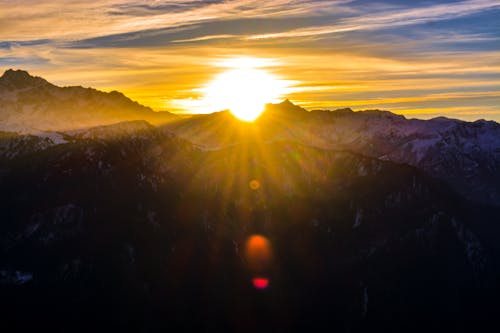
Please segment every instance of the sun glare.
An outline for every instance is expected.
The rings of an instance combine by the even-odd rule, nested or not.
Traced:
[[[265,66],[254,58],[236,58],[221,64],[229,69],[217,75],[203,90],[205,94],[205,100],[208,106],[212,111],[216,111],[228,109],[238,118],[245,121],[254,121],[264,110],[265,104],[276,101],[284,94],[287,87],[286,81],[279,79],[269,72],[261,67]]]

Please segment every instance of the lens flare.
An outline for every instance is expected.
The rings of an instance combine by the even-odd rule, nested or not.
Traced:
[[[270,279],[267,277],[271,268],[272,260],[272,251],[270,242],[266,237],[259,235],[252,235],[247,240],[245,250],[245,256],[248,267],[253,277],[252,282],[254,288],[261,290],[266,289],[270,283]]]
[[[269,279],[260,277],[255,277],[257,278],[253,278],[252,282],[254,287],[259,290],[261,290],[266,289],[269,285]]]
[[[260,182],[258,180],[254,179],[250,181],[249,184],[250,189],[254,190],[258,190],[260,187]]]
[[[250,269],[253,273],[257,273],[266,272],[270,267],[272,257],[272,253],[271,246],[269,241],[266,237],[259,235],[254,235],[249,237],[247,241],[245,251],[245,255],[248,265]]]

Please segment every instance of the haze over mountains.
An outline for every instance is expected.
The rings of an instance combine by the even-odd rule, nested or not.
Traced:
[[[9,69],[0,78],[0,130],[27,133],[35,133],[43,131],[57,131],[72,130],[94,126],[130,120],[144,119],[154,124],[163,122],[173,116],[167,112],[154,112],[151,108],[138,104],[117,91],[106,93],[90,88],[84,88],[80,86],[66,87],[58,87],[48,82],[42,78],[29,75],[26,71]]]
[[[22,71],[7,71],[0,79],[0,265],[0,289],[4,299],[2,311],[8,324],[23,330],[52,327],[60,330],[85,331],[99,326],[102,330],[253,331],[263,329],[301,332],[326,328],[337,331],[469,331],[497,325],[500,269],[500,125],[491,121],[468,122],[443,118],[428,120],[409,119],[386,111],[307,111],[289,101],[269,106],[255,123],[243,123],[226,111],[183,118],[167,113],[158,114],[117,92],[107,93],[79,87],[60,88]],[[275,253],[274,266],[266,273],[271,286],[265,291],[254,291],[242,251],[248,236],[257,233],[268,237]]]
[[[57,143],[61,136],[50,132],[70,131],[131,120],[145,120],[154,125],[160,125],[161,130],[172,133],[193,143],[203,149],[219,149],[246,141],[264,141],[289,140],[324,149],[347,150],[371,157],[411,165],[449,183],[452,187],[467,198],[491,204],[499,204],[500,197],[500,125],[493,121],[478,120],[470,122],[440,117],[429,120],[411,119],[385,111],[374,110],[357,112],[347,109],[328,111],[317,110],[309,112],[287,100],[280,104],[268,105],[262,116],[254,123],[244,124],[227,111],[179,119],[169,112],[156,112],[129,99],[119,92],[104,93],[90,88],[74,87],[57,87],[41,78],[31,76],[25,71],[7,70],[0,79],[0,130],[4,131],[49,136]]]

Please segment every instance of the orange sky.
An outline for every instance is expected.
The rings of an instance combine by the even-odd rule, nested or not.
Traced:
[[[376,2],[356,0],[322,1],[306,0],[265,2],[250,0],[218,1],[98,1],[90,3],[86,1],[30,1],[16,2],[0,0],[0,69],[16,68],[25,69],[58,85],[82,85],[104,90],[120,90],[133,99],[159,110],[178,112],[199,112],[197,106],[203,97],[202,88],[225,68],[218,65],[225,60],[243,56],[261,59],[267,72],[288,83],[287,98],[309,109],[350,107],[356,110],[380,108],[413,117],[428,118],[442,115],[470,120],[482,118],[500,120],[500,25],[496,19],[500,13],[500,0],[441,1],[429,2],[421,0],[406,3],[390,0]]]

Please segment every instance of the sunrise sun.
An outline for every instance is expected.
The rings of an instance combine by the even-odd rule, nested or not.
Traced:
[[[236,58],[225,62],[223,66],[227,69],[217,75],[204,89],[206,103],[210,109],[214,111],[228,109],[238,118],[245,121],[253,121],[262,113],[266,104],[278,100],[285,92],[286,86],[286,81],[280,79],[265,69],[259,60],[254,58]]]

